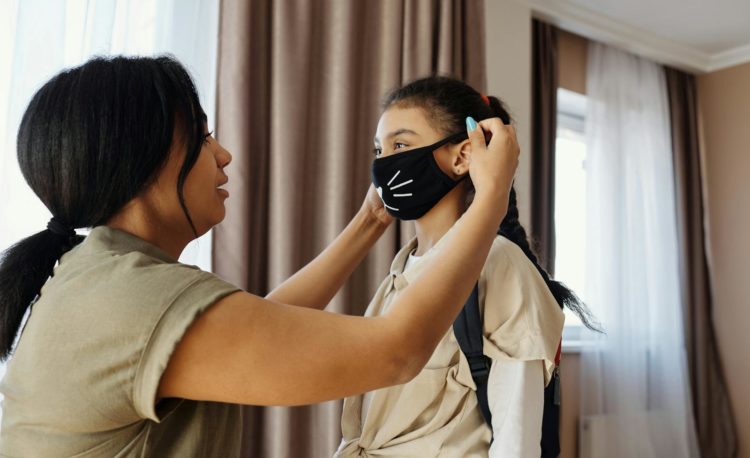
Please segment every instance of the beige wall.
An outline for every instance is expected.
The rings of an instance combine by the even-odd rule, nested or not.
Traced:
[[[713,283],[715,325],[733,407],[740,436],[740,457],[750,457],[750,395],[747,388],[750,378],[750,250],[750,63],[698,76],[698,94],[703,127],[704,158],[709,237],[709,259]]]
[[[512,0],[489,0],[484,2],[485,8],[486,40],[487,93],[498,97],[506,102],[516,123],[518,139],[521,150],[521,155],[515,183],[518,198],[519,220],[528,228],[530,219],[530,148],[531,114],[531,14],[529,7]]]
[[[560,429],[561,453],[560,458],[574,458],[578,456],[578,429],[580,409],[580,354],[576,353],[564,353],[562,357],[560,370],[562,384],[561,401],[561,425]]]
[[[558,36],[558,83],[560,87],[582,94],[586,94],[586,73],[588,41],[587,39],[571,33],[567,32],[561,30]]]

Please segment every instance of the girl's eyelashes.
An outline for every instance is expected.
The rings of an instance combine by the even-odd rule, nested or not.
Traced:
[[[211,131],[204,135],[204,143],[206,143],[208,142],[210,137],[213,135],[213,131]]]
[[[403,148],[405,148],[409,146],[403,143],[397,142],[393,144],[393,151],[395,152]],[[373,153],[375,157],[379,157],[382,155],[383,151],[381,147],[376,147],[373,149]]]

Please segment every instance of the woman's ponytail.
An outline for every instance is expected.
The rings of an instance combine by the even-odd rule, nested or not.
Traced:
[[[55,265],[62,255],[81,242],[85,237],[75,235],[74,231],[53,230],[48,228],[22,240],[0,254],[0,360],[4,360],[9,356],[23,318],[27,310],[39,293],[43,285],[52,274]],[[57,226],[57,220],[53,219],[49,226]]]
[[[25,180],[54,217],[45,230],[24,239],[0,254],[0,359],[8,358],[25,314],[64,253],[81,243],[84,237],[76,235],[74,228],[92,228],[105,224],[121,209],[150,185],[168,160],[175,139],[185,140],[184,158],[176,191],[188,223],[193,224],[184,202],[183,177],[187,176],[199,156],[204,135],[205,115],[190,75],[180,63],[170,56],[148,57],[115,57],[95,57],[81,66],[65,70],[53,77],[36,92],[25,111],[18,130],[17,143],[18,163]]]

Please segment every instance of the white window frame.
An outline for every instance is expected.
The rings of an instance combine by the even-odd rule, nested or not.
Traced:
[[[560,136],[560,129],[564,129],[570,131],[576,135],[580,134],[582,138],[585,136],[585,125],[587,106],[587,99],[585,95],[568,90],[560,87],[557,92],[557,129],[556,138]],[[564,353],[579,353],[586,344],[585,339],[584,326],[578,323],[574,324],[566,322],[563,331],[563,335],[562,348]],[[576,291],[577,294],[583,295],[583,291]]]

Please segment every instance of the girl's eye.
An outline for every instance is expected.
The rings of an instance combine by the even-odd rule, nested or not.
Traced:
[[[373,149],[373,153],[375,157],[380,157],[378,156],[382,155],[382,149],[378,147],[377,147]]]
[[[213,135],[213,131],[211,131],[204,135],[204,143],[208,143],[208,142],[210,138]]]
[[[394,151],[396,151],[403,148],[407,147],[407,145],[402,143],[397,142],[395,143],[394,144]]]

